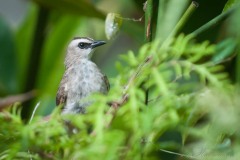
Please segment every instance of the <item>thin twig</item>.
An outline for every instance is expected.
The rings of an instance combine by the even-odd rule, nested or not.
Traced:
[[[118,17],[119,18],[123,20],[131,21],[136,22],[141,22],[143,18],[143,16],[141,16],[141,17],[137,19],[135,18],[130,18]]]
[[[31,116],[30,120],[29,121],[29,125],[31,123],[36,111],[40,104],[40,102],[38,102],[35,107]],[[31,149],[28,149],[28,153],[30,157],[30,160],[32,160],[32,156],[30,150]]]
[[[123,92],[125,95],[131,85],[135,82],[135,80],[138,76],[142,70],[142,68],[152,60],[152,56],[148,56],[143,63],[141,63],[138,67],[136,71],[130,78],[127,84],[124,89],[124,92]]]
[[[136,72],[131,76],[125,88],[124,89],[123,94],[120,100],[118,101],[111,102],[111,106],[106,113],[106,115],[110,115],[112,116],[110,120],[109,121],[104,124],[106,124],[105,127],[108,128],[112,122],[119,108],[120,107],[128,100],[129,96],[127,92],[128,92],[128,90],[136,80],[138,76],[142,70],[147,64],[151,62],[152,58],[152,56],[148,56],[144,61],[144,62],[139,65]],[[97,131],[93,130],[90,135],[93,136],[95,136]]]
[[[154,21],[158,20],[153,16],[157,13],[155,13],[158,3],[157,1],[151,0],[147,0],[144,4],[143,11],[144,9],[145,15],[145,42],[147,43],[152,41],[153,39],[153,29],[154,23],[158,23]],[[150,89],[148,88],[144,88],[145,96],[145,105],[148,105],[148,101]],[[148,75],[145,79],[145,80],[142,85],[143,85],[148,82],[150,75]]]
[[[201,160],[200,159],[193,156],[182,154],[175,152],[162,149],[159,149],[160,151],[174,155],[178,155],[177,156],[188,158],[191,159]]]
[[[34,116],[36,111],[40,104],[40,102],[38,102],[35,107],[32,114],[30,119],[29,122],[30,124]]]
[[[9,96],[2,98],[0,98],[0,111],[5,108],[11,105],[16,102],[22,102],[32,99],[34,96],[35,98],[36,92],[37,91],[32,90],[34,91],[31,91],[26,93],[14,95]]]
[[[219,64],[225,63],[231,61],[233,61],[231,60],[237,56],[237,53],[236,53],[226,59],[224,59],[220,61],[212,63],[212,66]]]
[[[138,76],[141,72],[144,67],[149,63],[151,62],[152,58],[152,56],[148,56],[144,61],[144,62],[139,65],[136,71],[130,78],[124,90],[122,98],[121,97],[120,101],[116,102],[112,102],[111,105],[110,109],[108,110],[106,114],[108,115],[110,114],[112,115],[112,119],[107,123],[106,122],[106,127],[109,127],[117,112],[120,106],[121,106],[127,101],[129,97],[128,93],[127,93],[131,85],[132,86],[136,80]]]

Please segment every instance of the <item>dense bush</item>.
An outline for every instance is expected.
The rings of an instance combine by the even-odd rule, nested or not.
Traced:
[[[156,1],[148,0],[145,7],[145,43],[136,51],[131,51],[121,56],[121,61],[116,62],[117,75],[110,79],[111,88],[107,96],[95,94],[90,97],[96,102],[88,108],[87,114],[81,115],[60,115],[60,107],[56,107],[49,118],[39,114],[35,115],[35,111],[26,116],[28,112],[24,111],[25,116],[21,117],[21,113],[29,104],[14,103],[11,107],[6,107],[0,114],[0,159],[212,159],[239,159],[240,138],[238,124],[240,120],[239,80],[239,29],[240,25],[239,16],[239,7],[237,1],[228,1],[222,13],[211,21],[191,33],[181,33],[183,26],[197,6],[193,2],[186,10],[188,1]],[[65,12],[72,12],[90,17],[105,18],[104,14],[100,13],[93,5],[81,0],[75,2],[71,1],[58,4],[44,0],[35,0],[39,6],[34,6],[30,13],[38,14],[41,18],[40,14],[51,14],[47,25],[54,26],[54,30],[48,35],[42,39],[45,45],[35,47],[41,47],[41,64],[32,89],[38,88],[43,91],[37,94],[37,98],[29,105],[38,110],[40,107],[47,108],[52,102],[61,72],[57,66],[63,61],[63,55],[56,55],[63,50],[68,40],[81,24],[78,17],[66,15],[61,17],[57,14],[55,8]],[[213,43],[208,40],[197,42],[195,38],[205,32],[216,23],[223,23],[224,17],[226,36],[221,41]],[[27,39],[24,46],[19,46],[20,36],[32,30],[19,31],[16,37],[17,49],[19,53],[28,56],[25,52],[32,53],[29,48],[32,44],[26,35],[23,37]],[[124,18],[117,14],[113,19],[114,25],[119,25],[118,29],[127,30],[127,28],[137,27],[127,23],[136,23],[134,19]],[[34,28],[33,15],[29,15],[23,28]],[[23,83],[30,82],[24,78],[24,73],[18,76],[21,81],[18,90],[24,91]],[[28,69],[23,62],[27,62],[21,58],[20,70]],[[41,9],[47,6],[50,13],[42,13]],[[48,76],[55,72],[60,73],[55,77]],[[81,7],[84,3],[89,9],[85,10]],[[178,9],[171,6],[176,4],[180,5]],[[32,116],[28,122],[23,118]],[[23,105],[23,110],[18,108]],[[69,29],[70,32],[62,32]],[[0,94],[4,94],[4,89]]]

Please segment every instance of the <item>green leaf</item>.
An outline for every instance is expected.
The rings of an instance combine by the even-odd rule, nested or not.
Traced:
[[[30,7],[27,16],[23,22],[17,30],[15,34],[15,39],[17,56],[18,64],[17,62],[18,72],[18,76],[17,74],[19,90],[21,91],[25,85],[25,81],[27,76],[26,74],[29,57],[32,44],[33,36],[34,31],[37,17],[37,6],[35,5],[30,5]]]
[[[224,60],[232,54],[234,53],[234,49],[236,48],[237,44],[236,40],[231,38],[229,38],[221,42],[216,46],[216,50],[217,54],[212,57],[212,61],[215,63],[218,63]]]
[[[8,93],[13,93],[15,90],[16,92],[16,61],[15,46],[12,33],[9,26],[0,18],[0,51],[1,49],[0,58],[0,95],[4,95]]]
[[[240,2],[240,0],[228,0],[228,1],[225,5],[223,11],[224,12],[228,10],[234,6],[238,3]]]
[[[113,13],[108,13],[108,14],[105,21],[105,33],[108,40],[109,40],[115,37],[119,31],[122,25],[122,19],[123,19],[119,14]]]
[[[41,5],[47,7],[51,9],[55,9],[67,12],[67,13],[71,13],[83,16],[94,17],[98,18],[103,19],[105,18],[105,14],[97,9],[95,6],[88,1],[84,0],[31,0]]]
[[[187,4],[187,1],[183,0],[162,0],[160,1],[159,2],[158,20],[156,37],[162,40],[166,39],[173,30],[180,18]],[[176,7],[177,6],[179,7]]]
[[[153,68],[152,71],[153,78],[155,79],[155,82],[159,90],[159,92],[163,94],[164,95],[168,95],[169,93],[169,91],[166,84],[165,80],[161,74],[157,69],[158,68]]]

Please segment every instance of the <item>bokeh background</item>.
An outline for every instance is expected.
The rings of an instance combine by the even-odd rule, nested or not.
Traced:
[[[130,50],[137,51],[140,46],[144,43],[144,18],[140,21],[133,21],[133,18],[137,20],[144,16],[143,6],[144,0],[72,0],[66,1],[50,0],[2,0],[0,3],[0,97],[5,98],[10,98],[14,95],[23,95],[31,90],[35,92],[20,100],[25,101],[22,104],[22,117],[27,118],[36,104],[40,101],[40,106],[37,111],[38,115],[49,115],[55,106],[55,95],[64,70],[63,62],[66,48],[71,39],[76,36],[85,36],[97,39],[106,40],[107,44],[97,49],[93,57],[93,60],[109,78],[111,83],[111,77],[115,77],[118,73],[115,65],[122,62],[118,55],[125,54]],[[221,13],[224,6],[227,0],[198,0],[200,5],[181,31],[185,33],[190,33]],[[106,14],[111,12],[120,14],[124,18],[122,26],[118,34],[112,40],[107,40],[104,32]],[[225,34],[225,22],[220,23],[206,32],[197,37],[197,41],[209,40],[213,43],[221,41]],[[192,1],[186,0],[190,3]]]

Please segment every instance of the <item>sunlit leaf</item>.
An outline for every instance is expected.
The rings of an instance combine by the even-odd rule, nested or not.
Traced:
[[[228,0],[224,7],[223,12],[224,12],[231,8],[237,4],[239,4],[240,1],[238,0]]]
[[[217,53],[212,57],[212,61],[215,63],[219,63],[219,62],[223,61],[232,54],[234,53],[234,49],[236,48],[237,44],[237,43],[235,39],[225,39],[225,40],[219,43],[216,47],[216,51]]]
[[[111,39],[117,35],[117,34],[120,30],[122,23],[122,18],[119,14],[113,13],[108,13],[108,14],[105,21],[105,32],[107,39]]]

